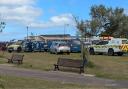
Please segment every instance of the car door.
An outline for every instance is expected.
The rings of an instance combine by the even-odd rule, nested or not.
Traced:
[[[54,53],[56,52],[56,49],[57,43],[53,43],[50,48],[50,51]]]
[[[108,42],[109,41],[102,41],[101,48],[100,47],[100,52],[101,52],[105,53],[108,48],[108,44],[107,46]]]
[[[101,52],[101,46],[102,42],[97,43],[94,47],[94,51],[97,52]]]

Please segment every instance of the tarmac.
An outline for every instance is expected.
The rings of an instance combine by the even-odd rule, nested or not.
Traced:
[[[27,77],[39,79],[50,81],[51,81],[55,82],[54,81],[63,83],[67,84],[65,83],[70,84],[70,83],[73,84],[83,85],[92,86],[97,86],[108,87],[119,88],[128,89],[128,80],[115,80],[100,78],[93,76],[95,75],[86,74],[70,73],[70,72],[54,71],[45,71],[30,69],[18,68],[8,65],[4,64],[0,64],[0,75],[7,75],[12,76],[23,77]]]

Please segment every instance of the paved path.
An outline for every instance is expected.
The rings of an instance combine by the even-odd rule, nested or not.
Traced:
[[[84,74],[80,74],[82,75],[75,73],[71,73],[56,71],[49,71],[49,72],[37,70],[24,69],[22,68],[17,68],[5,65],[0,65],[0,74],[3,75],[7,75],[18,76],[27,77],[38,78],[44,80],[54,81],[58,81],[62,83],[70,83],[77,84],[86,85],[101,86],[108,86],[118,88],[124,88],[128,89],[128,81],[118,81],[107,79],[99,78],[93,77],[95,76],[91,76]]]

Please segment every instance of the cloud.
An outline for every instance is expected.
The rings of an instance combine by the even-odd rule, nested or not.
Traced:
[[[0,5],[23,5],[34,4],[36,0],[0,0]]]
[[[24,23],[24,22],[27,23],[33,21],[39,16],[40,16],[42,12],[41,11],[39,8],[35,8],[31,6],[24,6],[26,5],[22,6],[14,7],[11,8],[7,6],[4,6],[0,7],[0,12],[3,17],[4,15],[4,18],[3,19],[7,21],[11,21],[15,22],[16,21]],[[36,10],[36,14],[35,12]]]
[[[2,15],[2,19],[6,21],[8,24],[8,22],[16,24],[18,23],[25,26],[31,26],[33,28],[46,28],[57,27],[61,27],[65,25],[66,24],[73,24],[72,15],[73,14],[67,13],[56,16],[52,16],[52,17],[47,20],[49,21],[42,21],[38,19],[44,14],[42,13],[44,13],[41,8],[37,7],[36,4],[36,0],[0,0],[0,14]]]
[[[64,14],[57,16],[53,16],[50,20],[55,23],[59,23],[58,24],[63,22],[64,23],[70,23],[72,18],[72,15],[70,14]]]
[[[36,3],[36,0],[0,0],[0,13],[1,17],[0,19],[1,19],[7,22],[8,24],[8,22],[17,23],[24,25],[27,25],[28,23],[33,22],[40,16],[41,16],[42,12],[43,11],[39,8],[33,5],[37,4]]]
[[[44,22],[37,23],[39,22],[35,23],[35,22],[30,24],[31,27],[36,28],[47,28],[58,27],[62,27],[67,24],[72,25],[74,25],[74,23],[73,19],[72,14],[68,13],[69,14],[64,14],[56,16],[51,17],[49,20],[50,21]]]

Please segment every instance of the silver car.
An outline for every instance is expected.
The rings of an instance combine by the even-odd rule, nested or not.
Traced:
[[[69,45],[65,42],[53,42],[50,48],[50,53],[55,53],[56,54],[61,53],[65,53],[70,54],[70,49]]]

